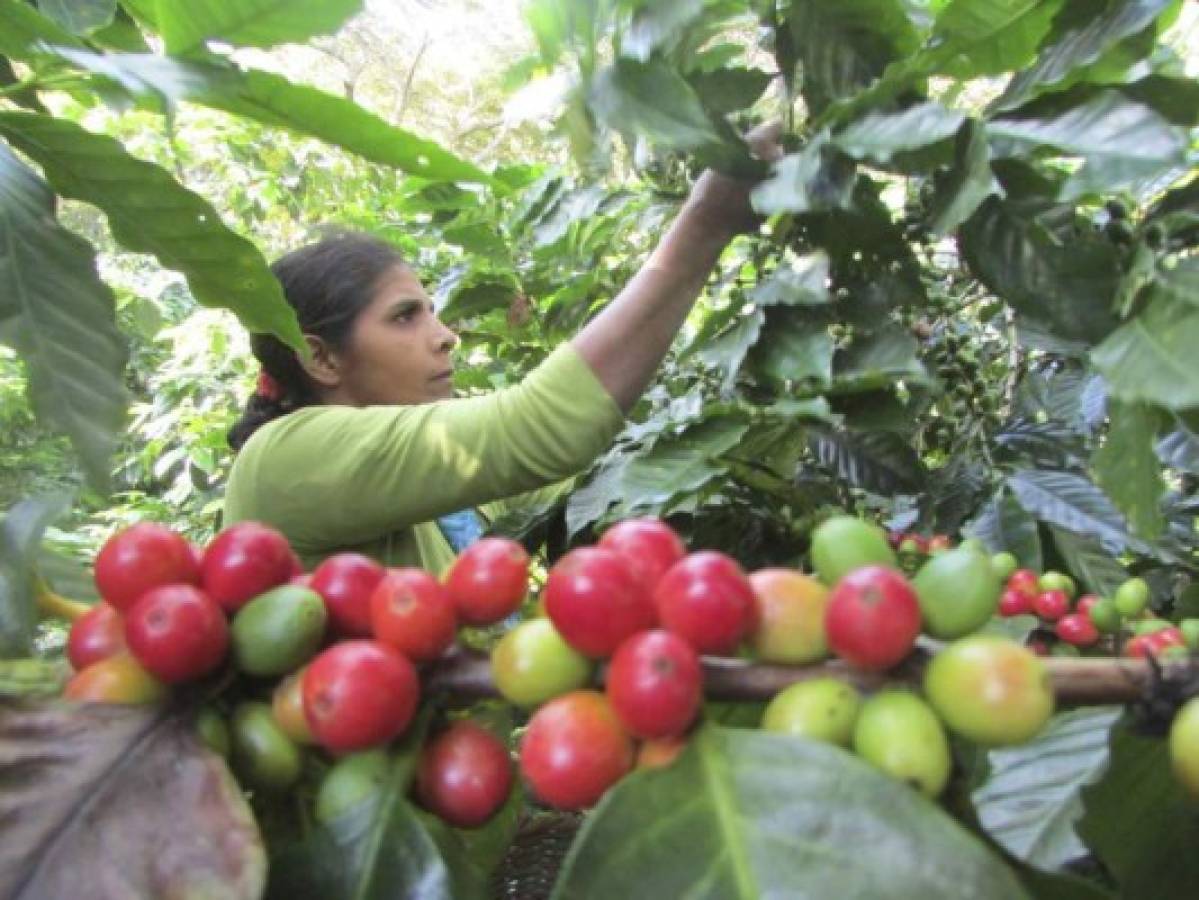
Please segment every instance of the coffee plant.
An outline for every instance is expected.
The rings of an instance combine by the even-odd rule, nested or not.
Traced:
[[[1177,29],[1194,15],[1180,0],[531,0],[524,9],[536,49],[510,76],[556,73],[570,84],[556,128],[572,164],[477,164],[344,98],[246,64],[238,51],[322,40],[361,9],[358,1],[0,0],[0,489],[0,815],[13,824],[0,855],[2,896],[639,897],[1191,897],[1199,880],[1199,719],[1197,702],[1199,379],[1189,354],[1199,339],[1199,83]],[[628,282],[705,166],[752,180],[761,227],[730,245],[666,362],[615,443],[568,495],[502,520],[443,577],[336,557],[304,574],[282,537],[250,525],[219,529],[228,427],[253,375],[243,331],[268,331],[299,348],[300,331],[265,260],[330,220],[392,239],[414,264],[463,342],[455,387],[468,394],[516,383]],[[761,122],[782,123],[782,157],[756,160],[742,135]],[[191,138],[220,128],[213,154]],[[538,833],[564,845],[538,855]],[[252,571],[231,562],[244,542]]]

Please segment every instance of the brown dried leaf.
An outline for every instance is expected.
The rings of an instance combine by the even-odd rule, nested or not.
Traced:
[[[179,900],[259,898],[265,888],[266,858],[259,831],[238,787],[221,759],[198,742],[189,716],[163,708],[0,702],[0,872],[0,898],[70,898],[74,900],[123,900],[133,897]]]

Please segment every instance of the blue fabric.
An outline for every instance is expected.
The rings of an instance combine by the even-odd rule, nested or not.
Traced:
[[[443,534],[453,549],[455,553],[459,553],[468,546],[476,541],[483,535],[484,528],[483,521],[475,509],[465,509],[460,511],[440,517],[437,522]]]

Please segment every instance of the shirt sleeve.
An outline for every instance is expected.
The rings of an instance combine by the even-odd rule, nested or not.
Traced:
[[[489,395],[414,406],[367,407],[325,406],[304,409],[265,427],[241,451],[231,474],[227,499],[229,519],[255,518],[279,528],[294,542],[309,546],[351,545],[459,510],[540,488],[578,473],[608,446],[623,425],[623,413],[573,346],[564,343],[519,385]]]

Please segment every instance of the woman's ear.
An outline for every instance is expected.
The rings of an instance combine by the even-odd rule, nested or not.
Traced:
[[[336,389],[340,383],[340,367],[338,358],[329,346],[318,336],[306,334],[304,338],[309,350],[308,358],[301,358],[300,362],[306,373],[316,384],[325,389]]]

